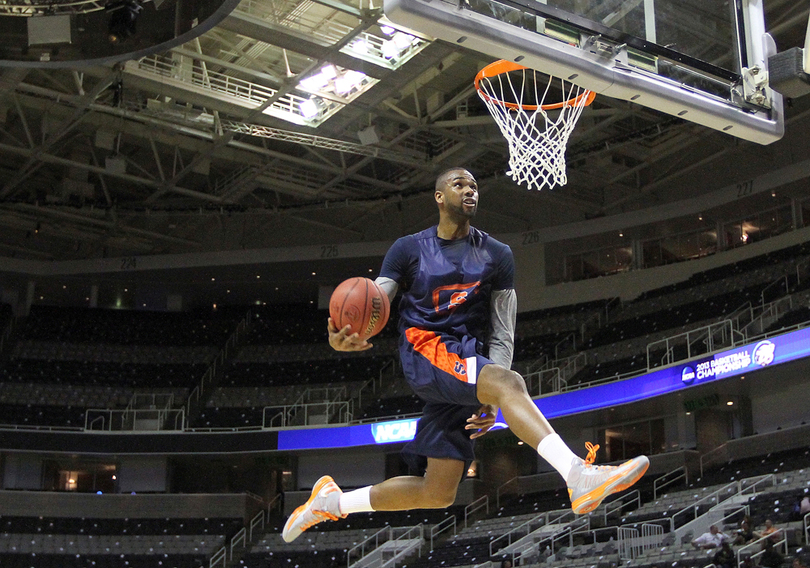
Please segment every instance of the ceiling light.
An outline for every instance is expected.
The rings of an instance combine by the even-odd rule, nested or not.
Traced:
[[[732,401],[727,401],[726,405],[729,406],[733,406],[734,402]]]
[[[304,90],[311,91],[316,91],[320,90],[328,85],[329,79],[321,72],[320,72],[299,82],[299,87]]]
[[[395,44],[400,51],[404,51],[410,47],[413,43],[415,39],[414,37],[408,34],[401,32],[396,32],[392,38]]]
[[[368,43],[365,39],[359,38],[350,45],[351,49],[357,53],[362,54],[367,54],[369,51],[369,47]]]
[[[382,44],[381,49],[383,56],[387,59],[391,59],[397,57],[399,54],[399,50],[393,40],[385,40]]]
[[[340,94],[346,94],[356,87],[360,86],[366,77],[364,73],[352,70],[348,70],[340,77],[335,80],[335,91]]]
[[[321,70],[321,74],[328,79],[334,79],[338,74],[337,70],[334,65],[325,65]]]
[[[311,119],[316,117],[323,111],[323,104],[321,100],[317,98],[310,98],[300,103],[299,108],[302,116],[307,119]]]

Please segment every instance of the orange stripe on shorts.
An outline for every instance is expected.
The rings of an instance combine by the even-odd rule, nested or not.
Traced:
[[[468,382],[469,378],[467,372],[467,362],[454,353],[448,352],[445,344],[441,341],[441,337],[434,332],[411,327],[406,330],[406,338],[413,346],[414,350],[425,357],[436,367],[454,376],[463,382]]]

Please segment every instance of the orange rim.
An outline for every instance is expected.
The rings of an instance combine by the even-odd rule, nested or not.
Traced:
[[[534,111],[539,108],[546,111],[553,110],[557,110],[566,107],[579,105],[583,98],[582,106],[587,106],[592,103],[596,95],[594,91],[586,90],[576,97],[569,100],[557,103],[538,105],[524,105],[503,101],[487,94],[482,90],[479,84],[481,80],[488,78],[492,78],[505,73],[518,70],[524,70],[528,68],[517,63],[505,60],[499,60],[488,65],[479,71],[474,80],[474,84],[480,95],[487,100],[499,105],[514,110],[522,109],[530,111]]]

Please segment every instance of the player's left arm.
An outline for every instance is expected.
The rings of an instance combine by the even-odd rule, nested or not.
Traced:
[[[514,260],[511,249],[504,244],[497,266],[496,273],[493,283],[493,287],[490,299],[490,323],[488,347],[490,360],[506,369],[511,369],[514,347],[517,305],[517,301],[514,286],[514,275],[515,271]]]
[[[504,246],[500,260],[497,265],[496,277],[493,282],[493,289],[490,299],[490,323],[488,347],[488,357],[493,363],[510,370],[514,349],[514,340],[517,302],[514,287],[514,261],[511,250],[508,246]],[[470,438],[474,438],[484,435],[495,423],[498,409],[489,405],[484,405],[468,419],[466,429],[477,430]]]

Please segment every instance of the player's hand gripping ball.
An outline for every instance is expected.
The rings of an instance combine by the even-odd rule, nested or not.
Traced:
[[[388,297],[384,290],[373,281],[363,277],[354,277],[343,282],[336,288],[331,297],[329,306],[330,316],[337,329],[341,329],[347,325],[351,326],[349,333],[358,333],[361,340],[365,340],[379,333],[387,323],[390,313],[390,306]]]

